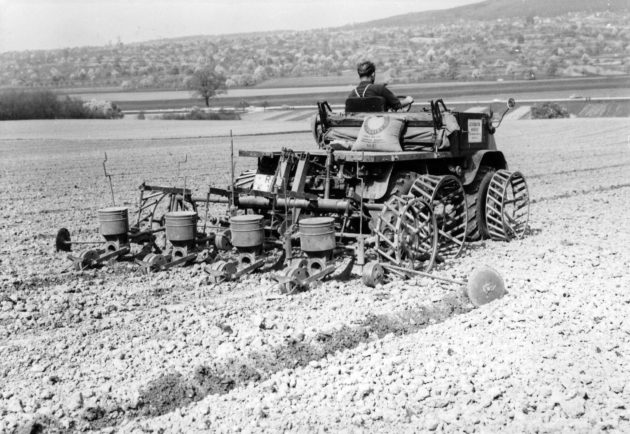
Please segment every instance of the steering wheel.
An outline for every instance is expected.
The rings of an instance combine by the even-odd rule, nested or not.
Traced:
[[[402,108],[398,111],[403,112],[410,112],[411,108],[411,107],[413,104],[413,102],[411,103],[405,107]],[[402,100],[403,100],[408,97],[404,96],[397,95],[397,97],[401,102],[402,105]]]

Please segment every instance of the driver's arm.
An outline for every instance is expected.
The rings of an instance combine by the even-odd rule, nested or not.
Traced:
[[[410,96],[406,96],[401,102],[402,107],[406,107],[410,105],[414,102],[414,99]]]
[[[393,110],[400,110],[402,107],[400,100],[388,89],[384,83],[380,89],[381,96],[385,98],[387,102],[386,107]]]

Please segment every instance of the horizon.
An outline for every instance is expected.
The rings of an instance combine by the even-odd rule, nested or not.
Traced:
[[[194,36],[221,35],[288,30],[300,31],[321,28],[337,27],[370,21],[408,13],[451,8],[480,2],[483,0],[424,0],[420,3],[415,0],[394,0],[385,4],[377,0],[319,0],[315,2],[306,0],[194,0],[184,4],[163,0],[155,2],[147,0],[111,0],[106,2],[98,0],[0,0],[0,53],[18,51],[52,50],[85,46],[104,46],[118,42],[129,43]]]

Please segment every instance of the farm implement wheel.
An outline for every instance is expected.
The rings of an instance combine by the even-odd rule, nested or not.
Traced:
[[[90,248],[89,250],[85,250],[80,253],[79,256],[74,258],[74,267],[75,271],[81,271],[86,269],[92,267],[95,262],[99,256],[99,252]]]
[[[297,263],[287,268],[283,274],[284,279],[280,284],[280,292],[283,294],[293,294],[301,290],[303,284],[302,282],[306,281],[309,276],[306,268],[305,267],[306,263]]]
[[[438,246],[438,235],[435,217],[430,205],[418,198],[393,196],[385,204],[377,219],[375,233],[377,237],[376,250],[381,258],[398,266],[418,270],[427,271],[431,269],[436,259]]]
[[[61,228],[57,233],[55,243],[56,251],[59,252],[59,251],[70,252],[71,250],[71,239],[69,230],[65,228]]]
[[[489,184],[486,201],[486,225],[491,239],[508,241],[514,238],[521,238],[525,232],[529,217],[529,200],[528,189],[524,176],[519,172],[510,172],[506,170],[499,170],[493,176]]]
[[[456,257],[461,251],[465,243],[468,216],[466,198],[462,183],[455,177],[451,175],[441,176],[421,175],[411,187],[410,193],[431,205],[435,216],[438,230],[438,256],[443,259]]]
[[[150,253],[143,258],[143,264],[145,267],[147,272],[150,271],[158,271],[168,263],[167,259],[162,254]]]
[[[375,261],[371,261],[365,265],[362,274],[362,280],[365,285],[369,287],[376,287],[376,285],[382,283],[384,279],[384,272],[383,267],[379,263]]]

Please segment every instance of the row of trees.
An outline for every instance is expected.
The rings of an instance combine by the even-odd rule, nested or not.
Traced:
[[[212,65],[213,81],[223,76],[225,88],[251,86],[271,79],[289,77],[339,75],[351,70],[363,58],[373,59],[391,82],[411,82],[429,79],[491,79],[500,77],[519,78],[534,72],[539,76],[621,73],[630,73],[630,30],[627,25],[630,14],[599,13],[595,14],[579,13],[553,18],[530,18],[476,22],[461,20],[450,25],[410,26],[401,28],[339,29],[322,29],[298,32],[274,32],[259,34],[187,38],[125,45],[121,43],[104,47],[86,47],[58,50],[0,53],[0,86],[43,86],[47,87],[100,86],[115,86],[123,89],[154,88],[180,89],[189,86],[191,80],[198,80],[197,69]]]
[[[0,92],[0,120],[51,119],[116,119],[124,117],[121,109],[115,104],[108,101],[94,100],[84,102],[80,99],[68,97],[60,97],[49,90],[26,91],[22,90],[9,90]]]

